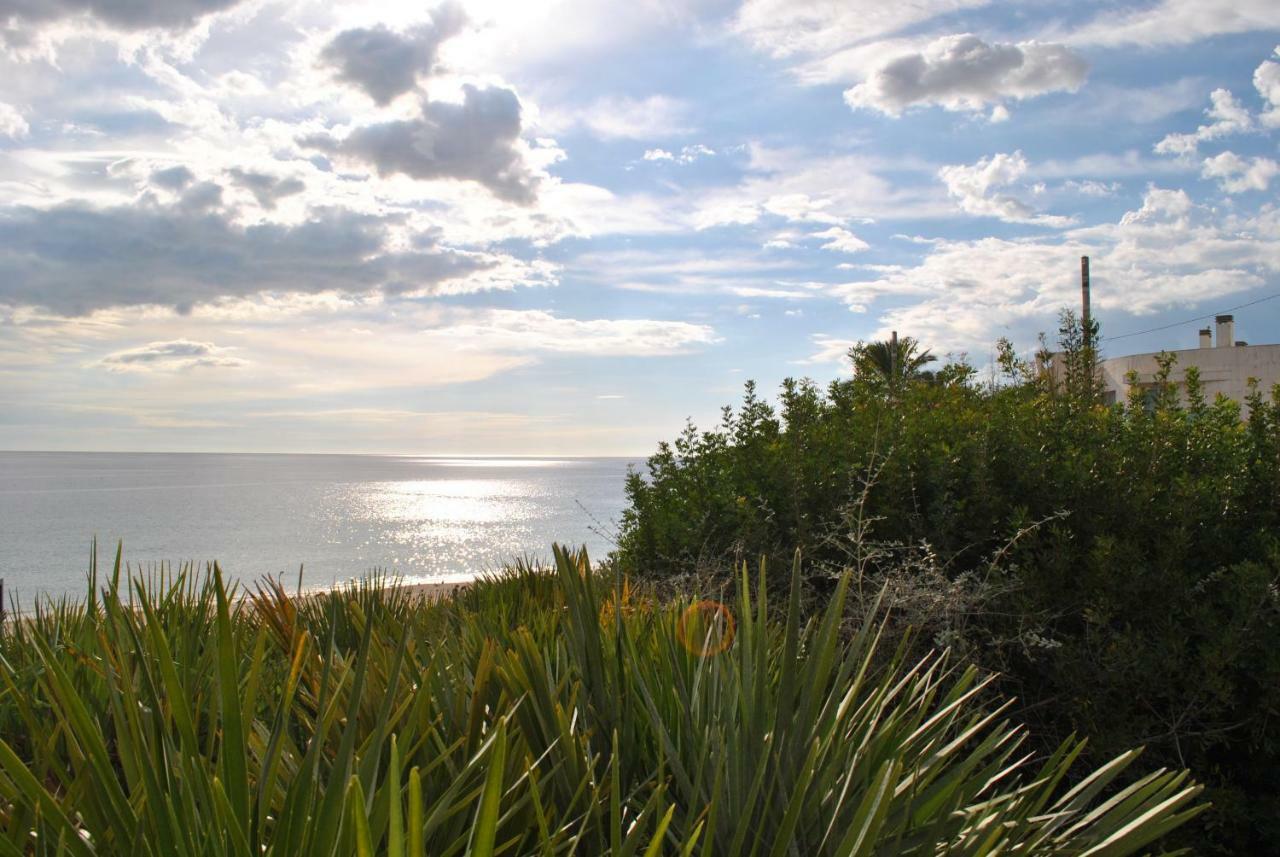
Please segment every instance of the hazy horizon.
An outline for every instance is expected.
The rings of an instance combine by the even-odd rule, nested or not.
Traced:
[[[336,451],[331,450],[295,451],[266,450],[164,449],[131,450],[126,449],[46,449],[34,448],[0,448],[0,453],[63,454],[180,455],[284,455],[307,456],[361,456],[397,458],[417,458],[433,460],[444,460],[455,459],[472,461],[529,459],[534,460],[566,459],[571,460],[606,459],[627,459],[648,458],[651,452],[632,454],[602,455],[588,454],[581,455],[567,454],[524,453],[516,454],[494,453]]]

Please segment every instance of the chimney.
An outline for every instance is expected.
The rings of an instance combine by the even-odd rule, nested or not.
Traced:
[[[1083,336],[1083,343],[1087,348],[1090,344],[1091,306],[1090,293],[1091,289],[1090,278],[1090,265],[1088,256],[1081,256],[1081,286],[1082,308],[1081,316]]]
[[[1208,348],[1212,347],[1212,332],[1210,328],[1203,328],[1199,330],[1199,348]]]
[[[1234,321],[1232,315],[1219,315],[1215,317],[1216,327],[1216,346],[1220,348],[1225,347],[1232,347],[1235,341],[1234,336]]]

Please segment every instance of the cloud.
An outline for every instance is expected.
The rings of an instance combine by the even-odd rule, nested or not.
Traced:
[[[175,206],[127,205],[97,209],[81,203],[67,203],[45,209],[22,206],[0,210],[0,305],[44,307],[61,315],[80,315],[111,306],[167,306],[185,312],[197,305],[262,293],[381,292],[392,294],[506,288],[519,281],[506,266],[524,267],[508,257],[426,246],[411,250],[390,250],[393,220],[341,210],[324,210],[298,225],[263,223],[240,227],[226,215],[181,202]]]
[[[839,2],[824,0],[746,0],[734,20],[733,28],[756,48],[778,57],[828,54],[855,44],[874,41],[943,14],[986,5],[989,0],[917,0],[907,3],[887,3],[880,0],[846,0]]]
[[[227,172],[235,183],[249,190],[263,209],[274,209],[280,199],[303,192],[306,187],[305,183],[296,177],[283,178],[266,173],[234,168]]]
[[[821,249],[852,254],[868,249],[870,245],[851,232],[841,227],[833,226],[825,230],[813,233],[809,236],[813,238],[825,239],[825,243],[821,244]]]
[[[1169,222],[1185,226],[1194,207],[1188,194],[1183,189],[1166,189],[1150,186],[1144,196],[1142,205],[1139,209],[1127,212],[1122,217],[1121,226],[1157,222]]]
[[[1129,9],[1105,12],[1069,36],[1071,43],[1107,46],[1138,45],[1149,47],[1188,44],[1216,35],[1257,32],[1280,29],[1280,9],[1273,0],[1162,0],[1135,10]]]
[[[799,300],[809,300],[819,295],[813,291],[805,291],[780,282],[772,286],[761,287],[757,286],[728,286],[723,290],[727,293],[741,298],[780,300],[794,301]]]
[[[246,361],[229,355],[230,349],[217,346],[213,343],[179,339],[179,340],[152,342],[144,346],[112,352],[101,359],[98,365],[116,372],[170,372],[188,370],[196,368],[236,368],[246,365]]]
[[[703,144],[693,144],[682,147],[678,154],[660,148],[645,150],[642,160],[651,161],[669,161],[683,165],[688,165],[702,158],[716,155],[715,150]]]
[[[153,171],[150,176],[150,181],[152,185],[171,191],[179,191],[191,184],[195,179],[194,173],[184,165],[178,165]]]
[[[1280,62],[1272,60],[1266,60],[1258,66],[1253,75],[1253,82],[1256,89],[1268,105],[1267,109],[1261,114],[1260,119],[1265,126],[1272,128],[1280,128]],[[1280,59],[1280,46],[1275,49],[1275,56]]]
[[[793,263],[755,253],[706,253],[699,241],[681,250],[666,247],[646,250],[636,249],[586,252],[566,263],[565,274],[600,289],[615,288],[636,292],[688,296],[698,294],[729,294],[742,297],[791,299],[804,299],[815,295],[780,283],[780,277],[794,270]]]
[[[691,163],[703,157],[708,157],[716,155],[716,151],[708,146],[699,143],[683,147],[677,161],[683,164]]]
[[[427,334],[443,337],[468,349],[508,351],[543,351],[566,354],[582,354],[598,356],[654,356],[686,353],[696,347],[710,345],[721,341],[711,326],[686,322],[639,319],[599,319],[583,320],[559,317],[544,311],[516,310],[489,310],[474,321],[454,324]]]
[[[1280,165],[1274,160],[1265,157],[1243,158],[1230,151],[1226,151],[1203,161],[1202,177],[1218,179],[1221,188],[1228,194],[1235,194],[1251,190],[1264,191],[1268,189],[1271,179],[1280,173]]]
[[[882,296],[894,296],[898,305],[886,311],[871,338],[882,338],[892,328],[915,336],[936,351],[986,349],[1002,331],[1029,339],[1061,308],[1078,304],[1078,257],[1091,256],[1094,307],[1114,318],[1119,314],[1141,315],[1178,307],[1188,307],[1263,286],[1280,274],[1280,211],[1265,209],[1254,217],[1238,217],[1195,206],[1181,189],[1149,188],[1140,209],[1126,213],[1118,222],[1074,229],[1053,240],[1017,240],[993,237],[937,241],[919,264],[885,267],[865,281],[844,283],[829,289],[855,310]]]
[[[309,135],[300,141],[303,145],[372,165],[380,176],[402,174],[415,179],[449,179],[477,181],[502,200],[527,205],[535,200],[538,181],[526,164],[520,140],[522,126],[520,101],[515,92],[508,88],[463,86],[463,103],[423,101],[419,118],[392,121],[359,127],[340,139],[329,134]]]
[[[687,134],[693,130],[688,123],[689,105],[684,101],[664,95],[656,94],[642,98],[620,97],[607,97],[598,99],[572,115],[550,113],[542,120],[553,130],[575,126],[584,126],[596,136],[606,140],[619,139],[646,140]]]
[[[191,26],[203,16],[228,9],[238,4],[241,0],[0,0],[0,24],[7,20],[28,23],[47,23],[87,15],[115,29],[131,31],[155,28],[184,29]]]
[[[18,139],[26,136],[30,129],[28,123],[17,109],[6,103],[0,101],[0,137],[8,137],[12,139]]]
[[[337,79],[359,88],[379,105],[386,105],[399,96],[415,88],[419,76],[429,74],[437,67],[440,44],[462,31],[467,19],[462,7],[454,3],[445,3],[433,12],[430,21],[400,33],[381,25],[371,28],[359,28],[344,30],[333,37],[321,52],[321,61],[333,68]]]
[[[1150,178],[1157,175],[1185,174],[1192,171],[1189,164],[1174,160],[1150,157],[1135,148],[1123,151],[1109,152],[1096,152],[1059,159],[1048,159],[1035,165],[1035,175],[1041,179],[1060,178],[1064,179],[1085,176],[1093,178]]]
[[[973,215],[994,217],[1007,222],[1052,226],[1065,226],[1072,222],[1070,218],[1036,213],[1031,206],[1009,194],[997,191],[1013,184],[1024,176],[1028,169],[1028,163],[1020,150],[1010,154],[999,153],[970,165],[951,165],[942,167],[938,172],[950,195],[957,200],[964,211]]]
[[[948,216],[953,208],[940,189],[927,183],[888,177],[885,173],[933,173],[934,165],[913,159],[883,159],[860,154],[833,154],[800,148],[773,148],[751,143],[744,177],[734,186],[721,185],[689,195],[694,209],[686,221],[699,229],[731,224],[751,224],[771,215],[795,222],[810,222],[831,226],[871,219]]]
[[[1184,156],[1195,154],[1200,143],[1254,130],[1254,119],[1245,107],[1238,102],[1230,91],[1220,88],[1210,93],[1211,105],[1204,113],[1213,121],[1199,126],[1194,132],[1168,134],[1154,146],[1155,153]]]
[[[1047,118],[1043,113],[1036,119],[1050,118],[1065,126],[1076,128],[1092,125],[1104,127],[1118,123],[1129,125],[1140,123],[1158,124],[1163,128],[1167,127],[1168,117],[1194,108],[1201,104],[1204,98],[1205,84],[1202,77],[1188,76],[1164,83],[1128,86],[1096,82],[1089,82],[1087,97],[1069,100],[1052,111]]]
[[[1056,91],[1075,91],[1084,83],[1088,70],[1087,62],[1065,45],[1025,42],[1017,44],[988,43],[972,33],[937,38],[921,50],[899,56],[875,69],[865,81],[845,91],[844,98],[849,107],[871,109],[896,117],[909,107],[936,105],[952,111],[980,111],[1007,98],[1024,99]]]
[[[179,200],[179,207],[184,213],[197,214],[222,206],[222,200],[223,188],[215,182],[207,181],[192,185],[184,191]]]
[[[811,336],[811,340],[817,350],[808,357],[794,362],[801,364],[827,364],[834,363],[847,364],[849,351],[856,345],[856,341],[844,338],[834,337],[827,334],[818,333]]]
[[[8,360],[0,368],[0,388],[29,402],[48,401],[99,402],[141,413],[157,409],[191,416],[212,414],[238,422],[272,403],[292,409],[309,400],[331,406],[356,401],[358,405],[402,407],[425,390],[468,384],[537,363],[538,353],[469,349],[445,332],[451,319],[461,313],[438,301],[387,302],[330,295],[263,295],[214,306],[198,306],[185,315],[154,307],[110,308],[86,317],[62,318],[27,310],[9,314],[0,339],[0,354],[8,343],[45,358],[5,377]],[[167,362],[220,359],[242,360],[242,365],[170,371]],[[85,368],[130,374],[137,384],[100,383],[101,374],[85,372]],[[214,344],[214,349],[146,346],[141,343],[188,342]],[[79,387],[75,400],[56,379],[65,379]],[[121,361],[103,355],[147,353]],[[440,330],[440,336],[424,336],[423,330]]]
[[[1117,182],[1106,183],[1091,179],[1082,180],[1068,180],[1063,183],[1063,189],[1086,197],[1112,197],[1121,189],[1121,185]]]

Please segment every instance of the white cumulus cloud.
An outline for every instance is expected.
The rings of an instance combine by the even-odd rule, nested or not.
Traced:
[[[1225,151],[1204,161],[1202,171],[1203,177],[1217,179],[1222,189],[1229,194],[1234,194],[1252,190],[1265,191],[1269,186],[1271,179],[1280,173],[1280,165],[1274,160],[1263,157],[1245,158],[1229,151]]]
[[[1037,213],[1029,204],[1002,190],[1020,181],[1028,170],[1028,163],[1021,150],[1010,153],[999,153],[982,159],[971,165],[947,165],[938,170],[938,174],[952,197],[957,200],[962,210],[973,215],[995,217],[1003,221],[1050,226],[1065,226],[1073,222],[1068,218]]]
[[[1280,128],[1280,62],[1269,59],[1259,65],[1255,71],[1253,78],[1254,86],[1268,105],[1260,117],[1263,124],[1272,128]],[[1275,49],[1275,56],[1280,60],[1280,46]]]
[[[1192,211],[1194,206],[1188,194],[1183,189],[1168,189],[1152,186],[1147,189],[1140,208],[1126,212],[1121,219],[1121,226],[1145,223],[1160,222],[1171,222],[1180,225],[1186,225],[1188,216]]]
[[[29,125],[22,115],[17,109],[6,103],[0,101],[0,136],[16,139],[26,136],[29,132]]]
[[[833,226],[828,229],[813,233],[809,237],[824,239],[825,243],[821,244],[822,249],[845,253],[856,253],[868,249],[870,245],[848,230],[837,226]]]
[[[981,111],[1006,99],[1025,99],[1056,91],[1076,91],[1084,82],[1088,72],[1088,63],[1066,45],[1035,42],[1012,43],[989,43],[974,34],[958,34],[936,39],[921,50],[901,55],[875,69],[865,81],[844,92],[845,102],[854,109],[868,108],[896,117],[910,107],[936,105],[952,111]],[[1004,114],[993,112],[992,118],[999,121]]]
[[[1169,134],[1155,145],[1156,153],[1184,156],[1194,154],[1201,143],[1253,130],[1255,126],[1253,118],[1247,109],[1239,103],[1230,91],[1220,88],[1210,94],[1211,106],[1204,112],[1211,121],[1198,127],[1194,132]]]

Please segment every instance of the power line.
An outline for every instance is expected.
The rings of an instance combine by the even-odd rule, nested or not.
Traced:
[[[1113,341],[1166,330],[1229,313],[1252,306],[1280,297],[1279,292],[1243,304],[1225,309],[1218,312],[1198,316],[1181,321],[1140,331],[1132,332],[1116,336],[1104,336],[1099,338],[1106,341]]]

